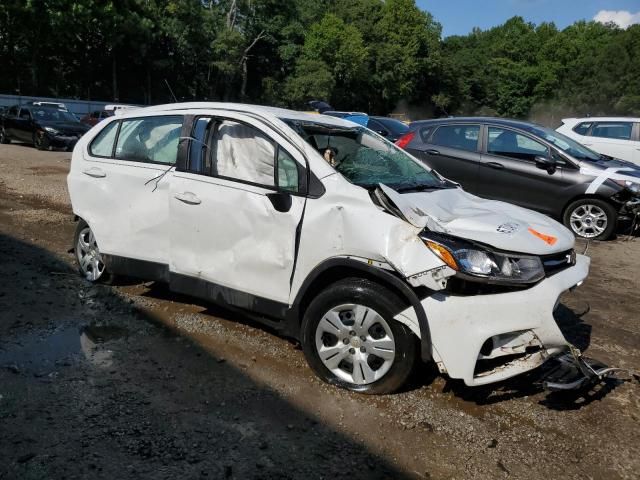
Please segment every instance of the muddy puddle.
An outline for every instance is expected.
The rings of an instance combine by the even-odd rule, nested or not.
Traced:
[[[120,327],[91,324],[79,327],[75,326],[48,330],[33,331],[0,343],[0,365],[16,373],[32,373],[36,376],[45,376],[61,366],[69,366],[78,361],[87,361],[91,364],[98,367],[110,367],[113,362],[113,351],[107,348],[110,342],[127,338],[128,331]]]

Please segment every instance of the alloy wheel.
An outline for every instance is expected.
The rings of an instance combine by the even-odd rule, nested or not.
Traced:
[[[570,224],[573,231],[578,235],[585,238],[593,238],[602,234],[606,230],[608,223],[607,213],[599,206],[591,204],[583,204],[574,209],[570,216]]]
[[[372,308],[356,304],[346,304],[337,306],[326,312],[318,324],[315,335],[315,346],[320,359],[326,368],[339,378],[356,385],[364,385],[372,383],[383,377],[390,369],[395,359],[396,347],[392,331],[386,320]]]

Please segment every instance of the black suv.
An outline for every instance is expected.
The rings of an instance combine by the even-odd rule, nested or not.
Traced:
[[[40,150],[47,150],[51,147],[58,148],[65,148],[71,150],[79,138],[91,128],[83,124],[72,114],[66,110],[49,106],[23,105],[10,107],[0,119],[0,143],[9,143],[13,140],[30,143]]]
[[[470,117],[432,120],[413,122],[408,133],[396,143],[446,177],[461,184],[466,191],[486,198],[504,201],[539,211],[560,220],[578,236],[600,240],[608,238],[614,233],[618,220],[633,220],[640,211],[640,168],[631,163],[598,154],[556,131],[535,124],[507,119]]]

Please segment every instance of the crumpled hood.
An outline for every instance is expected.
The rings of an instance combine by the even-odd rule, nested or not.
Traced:
[[[544,255],[560,252],[573,248],[575,241],[573,234],[560,223],[542,214],[504,202],[483,199],[456,188],[426,192],[400,194],[382,184],[381,189],[394,203],[409,222],[420,228],[427,228],[487,244],[502,250],[529,254]]]

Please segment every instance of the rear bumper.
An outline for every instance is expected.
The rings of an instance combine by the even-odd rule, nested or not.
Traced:
[[[536,368],[549,358],[565,351],[567,343],[554,318],[553,312],[562,293],[580,284],[588,274],[590,259],[582,255],[578,255],[574,266],[545,279],[535,286],[526,290],[491,295],[459,296],[437,293],[421,301],[427,317],[431,337],[433,357],[442,373],[447,373],[451,378],[462,379],[468,386],[483,385],[503,380]],[[414,311],[410,307],[395,318],[404,323],[413,323]]]

